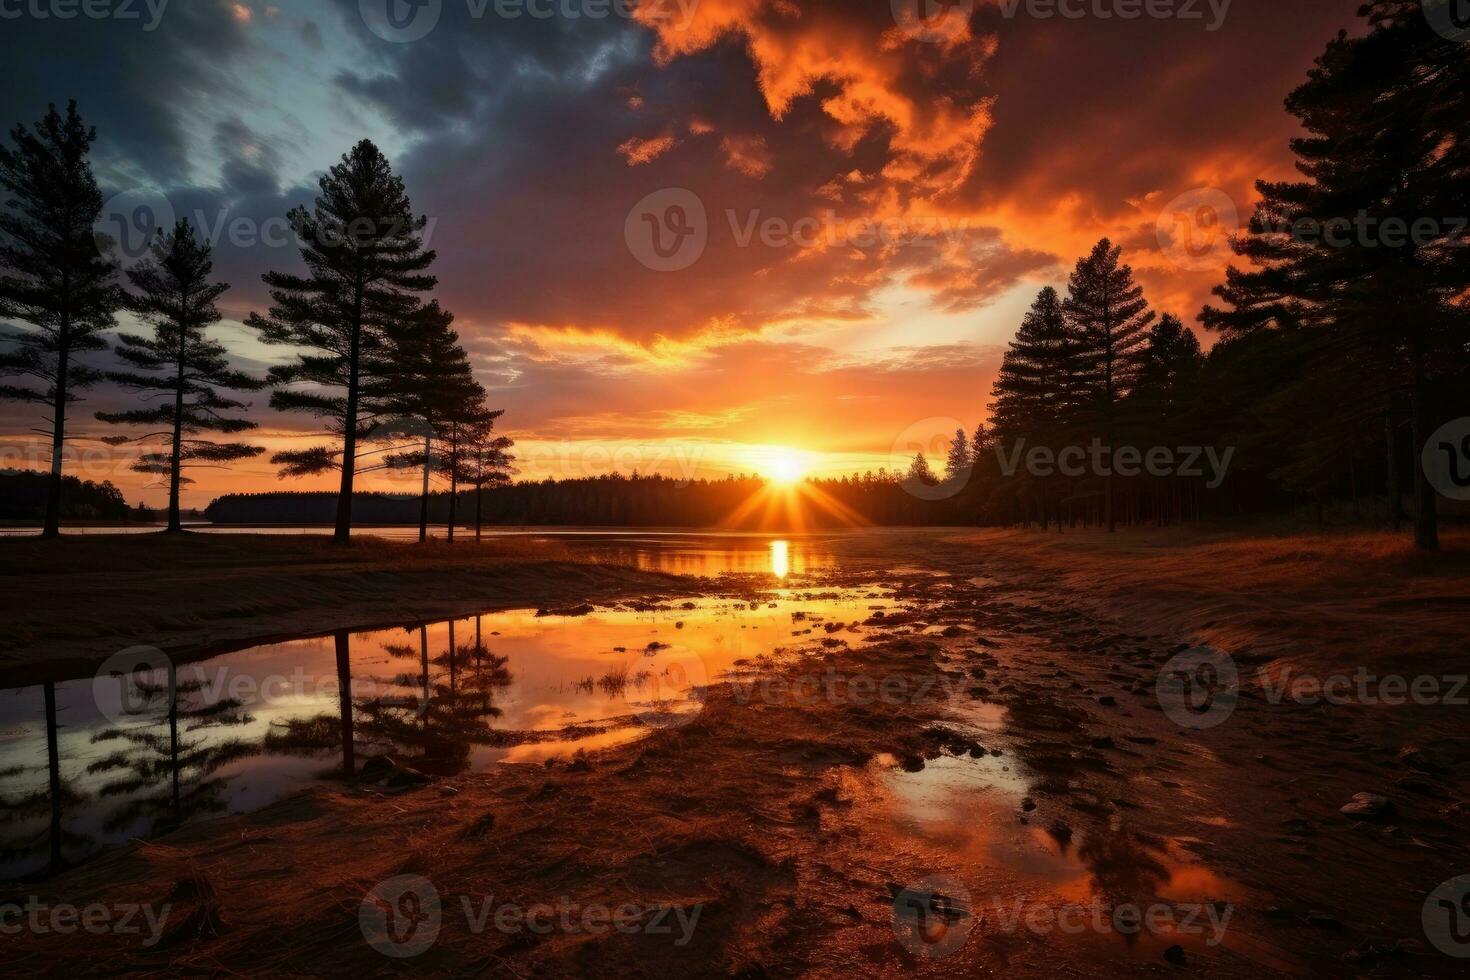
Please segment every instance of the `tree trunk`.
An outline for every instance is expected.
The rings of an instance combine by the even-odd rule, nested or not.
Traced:
[[[181,326],[181,337],[179,346],[178,365],[175,384],[174,415],[171,448],[171,458],[167,532],[178,532],[182,531],[180,515],[180,491],[182,460],[181,456],[184,388],[184,373],[185,349],[187,334]],[[185,302],[180,305],[187,306],[187,292]]]
[[[54,682],[46,681],[43,685],[47,732],[47,743],[50,807],[50,864],[54,871],[62,866],[61,785],[58,739],[58,724]]]
[[[67,379],[69,363],[69,352],[67,343],[64,339],[59,346],[53,415],[53,428],[51,468],[42,538],[54,538],[60,536],[60,515],[65,427],[65,411],[67,395]],[[62,337],[66,336],[69,326],[65,321],[62,326]]]
[[[334,534],[334,542],[345,545],[350,542],[352,511],[352,499],[355,471],[361,333],[364,285],[360,281],[356,286],[354,302],[353,325],[349,353],[349,374],[344,419],[343,454],[341,462],[341,478]]]
[[[482,531],[482,514],[483,492],[483,485],[477,485],[476,490],[475,523],[475,540],[477,544],[481,541]]]
[[[1423,397],[1424,381],[1416,376],[1412,393],[1412,443],[1414,452],[1415,496],[1416,500],[1414,534],[1415,545],[1418,549],[1426,551],[1439,551],[1437,512],[1437,495],[1434,487],[1430,484],[1422,464],[1422,455],[1428,435],[1427,411]]]
[[[343,750],[343,764],[344,774],[350,778],[355,774],[354,744],[350,664],[350,632],[340,631],[335,634],[336,662],[339,690],[340,734]]]
[[[1396,432],[1392,414],[1385,414],[1386,477],[1387,495],[1389,499],[1389,517],[1393,530],[1398,531],[1405,517],[1397,467]]]
[[[427,540],[428,532],[428,519],[429,503],[431,452],[432,437],[426,433],[424,441],[424,459],[422,479],[419,534],[419,542],[423,543]]]

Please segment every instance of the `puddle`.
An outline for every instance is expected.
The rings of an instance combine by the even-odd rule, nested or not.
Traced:
[[[1214,872],[1188,850],[1189,840],[1152,837],[1134,832],[1118,817],[1095,824],[1077,817],[1075,826],[1042,812],[1078,817],[1070,808],[1025,811],[1022,804],[1039,778],[1009,752],[980,758],[946,757],[930,760],[920,772],[903,771],[888,756],[875,759],[865,776],[854,780],[855,818],[888,849],[920,867],[943,872],[942,879],[968,892],[963,904],[974,917],[973,938],[1002,959],[1042,938],[1049,947],[1070,944],[1093,950],[1097,956],[1124,957],[1141,965],[1162,963],[1163,952],[1177,943],[1189,954],[1212,955],[1219,946],[1279,972],[1299,972],[1300,966],[1290,954],[1243,932],[1234,918],[1235,906],[1252,901],[1249,889]],[[1153,927],[1135,928],[1130,917],[1132,908],[1152,917]]]
[[[0,876],[12,877],[44,867],[50,856],[50,747],[57,749],[62,853],[69,860],[133,836],[154,836],[195,818],[252,810],[388,753],[414,768],[444,777],[506,763],[532,763],[628,741],[700,711],[700,689],[734,671],[748,673],[775,652],[803,655],[835,637],[857,643],[872,607],[893,608],[868,590],[808,592],[782,589],[751,599],[711,599],[572,610],[551,616],[527,609],[366,633],[345,633],[256,646],[167,670],[0,690]],[[55,728],[47,724],[47,688],[54,700]]]

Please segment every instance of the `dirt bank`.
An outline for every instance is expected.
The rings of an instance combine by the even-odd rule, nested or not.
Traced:
[[[690,580],[580,560],[554,545],[505,538],[481,544],[432,541],[424,545],[361,536],[343,549],[324,537],[297,535],[70,535],[55,541],[24,538],[0,538],[0,587],[7,600],[7,628],[0,640],[0,685],[83,676],[120,648],[142,644],[190,657],[275,637],[414,621],[495,609],[614,598],[632,593],[687,590]]]
[[[1470,755],[1461,739],[1463,707],[1307,704],[1267,698],[1253,668],[1287,663],[1351,671],[1365,650],[1389,657],[1405,636],[1440,638],[1447,626],[1441,597],[1468,594],[1460,555],[1420,562],[1382,551],[1372,538],[1229,541],[1205,535],[1052,541],[1030,533],[878,534],[840,541],[843,568],[828,584],[884,585],[901,608],[866,624],[866,640],[755,664],[761,677],[785,679],[754,698],[739,678],[714,685],[693,721],[572,762],[514,766],[390,789],[380,781],[340,782],[253,814],[196,824],[152,842],[137,841],[62,875],[8,892],[44,903],[171,906],[159,943],[145,947],[140,936],[27,934],[6,938],[12,969],[77,974],[234,972],[368,976],[395,973],[402,964],[363,940],[364,902],[375,908],[380,882],[407,874],[427,880],[443,904],[434,941],[409,961],[413,970],[441,975],[771,976],[968,975],[1129,977],[1170,972],[1226,978],[1270,975],[1457,976],[1459,963],[1430,949],[1420,923],[1426,897],[1437,884],[1470,868]],[[1231,716],[1207,730],[1184,729],[1162,707],[1159,670],[1187,644],[1230,641],[1246,676]],[[1007,908],[1052,910],[1085,901],[1106,908],[1169,902],[1230,919],[1221,943],[1191,933],[1127,936],[1110,928],[1071,933],[1005,919]],[[964,890],[961,943],[905,944],[896,935],[898,898],[937,879]],[[485,908],[640,908],[672,929],[475,928]],[[1392,808],[1366,817],[1339,812],[1359,791],[1382,795]],[[1354,644],[1314,644],[1321,629],[1349,631]],[[1464,667],[1455,646],[1439,652],[1439,669]],[[423,907],[393,899],[384,908],[416,918]],[[1381,560],[1410,564],[1391,575],[1375,572]],[[1426,640],[1413,664],[1435,655]]]

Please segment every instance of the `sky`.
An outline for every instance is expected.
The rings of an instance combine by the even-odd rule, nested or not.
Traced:
[[[1073,264],[1104,235],[1121,245],[1154,307],[1192,323],[1231,259],[1224,234],[1250,214],[1255,180],[1293,177],[1288,141],[1297,131],[1282,102],[1339,29],[1355,29],[1356,0],[645,0],[419,0],[0,0],[0,53],[8,67],[0,108],[7,129],[71,98],[99,133],[93,156],[109,220],[189,217],[214,240],[216,273],[229,284],[216,334],[245,369],[262,372],[291,352],[261,345],[241,321],[267,305],[262,272],[303,268],[280,217],[313,199],[320,174],[362,137],[375,141],[404,178],[415,209],[427,217],[438,291],[520,455],[521,478],[585,476],[616,469],[689,477],[760,471],[794,453],[813,476],[892,467],[985,419],[991,383],[1023,312],[1044,285],[1063,287]],[[115,482],[132,502],[162,503],[164,492],[127,468],[132,452],[95,441],[116,431],[91,419],[130,397],[102,385],[71,409],[76,442],[67,472]],[[264,457],[222,470],[195,470],[183,503],[200,507],[222,492],[330,488],[332,479],[282,480]],[[0,403],[0,467],[49,466],[32,406]],[[254,442],[272,449],[312,443],[316,419],[273,412],[253,394]],[[371,474],[368,488],[410,488],[413,478]]]

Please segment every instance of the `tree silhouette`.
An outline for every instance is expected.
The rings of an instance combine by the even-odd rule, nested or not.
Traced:
[[[100,333],[113,326],[119,298],[110,240],[94,232],[104,204],[88,159],[96,131],[84,125],[72,100],[63,119],[53,104],[32,131],[19,124],[10,132],[14,147],[0,147],[0,186],[9,194],[9,208],[0,211],[0,315],[29,324],[32,329],[8,337],[16,348],[0,354],[0,375],[30,377],[37,385],[0,385],[0,397],[44,404],[51,410],[51,475],[42,535],[59,536],[67,406],[78,400],[76,391],[97,383],[101,373],[74,360],[78,355],[107,349]]]
[[[514,444],[511,438],[494,434],[494,422],[501,413],[497,412],[465,426],[463,432],[463,448],[459,458],[458,482],[472,488],[474,495],[474,515],[475,541],[480,541],[482,536],[484,493],[485,489],[507,485],[512,474],[514,458],[510,451]]]
[[[187,219],[180,219],[172,230],[151,243],[151,258],[126,273],[136,293],[124,300],[128,309],[154,329],[152,338],[122,333],[116,352],[119,358],[139,370],[130,372],[108,371],[108,378],[126,388],[144,393],[144,399],[168,398],[168,404],[114,413],[97,412],[97,419],[114,424],[165,427],[135,440],[167,439],[167,451],[144,453],[132,467],[134,471],[165,476],[169,493],[168,531],[180,532],[180,486],[188,481],[181,471],[192,465],[215,465],[260,455],[265,449],[240,442],[221,443],[193,437],[203,431],[236,433],[256,428],[256,422],[221,414],[248,404],[221,395],[219,389],[259,390],[264,382],[230,367],[225,347],[205,336],[205,329],[222,319],[214,301],[229,288],[227,284],[211,282],[212,261],[209,243],[199,240]]]
[[[1122,249],[1103,238],[1087,258],[1079,260],[1069,282],[1069,295],[1063,306],[1069,328],[1075,333],[1082,348],[1083,381],[1091,410],[1095,416],[1105,444],[1112,445],[1117,405],[1136,379],[1147,329],[1155,317],[1143,295],[1142,287],[1134,281],[1131,267],[1118,264]],[[1105,519],[1109,532],[1115,530],[1113,475],[1110,468],[1105,477]]]
[[[273,408],[306,412],[325,419],[341,445],[278,453],[271,460],[283,466],[283,475],[305,475],[337,469],[341,473],[334,538],[342,544],[350,539],[353,488],[360,442],[371,435],[392,406],[364,397],[365,383],[389,370],[390,330],[411,321],[420,305],[417,294],[433,289],[436,280],[425,272],[436,256],[421,241],[426,219],[414,216],[402,182],[373,142],[363,140],[323,177],[313,211],[297,208],[289,216],[308,270],[306,277],[275,271],[264,275],[273,303],[268,315],[252,314],[247,323],[259,331],[264,342],[307,348],[293,363],[270,369]]]
[[[1230,308],[1206,307],[1201,316],[1206,325],[1232,336],[1266,330],[1305,333],[1308,368],[1289,381],[1283,406],[1304,411],[1294,467],[1298,480],[1316,475],[1344,454],[1344,437],[1357,439],[1383,422],[1391,455],[1395,415],[1406,402],[1416,462],[1429,435],[1436,389],[1465,372],[1468,315],[1459,302],[1470,279],[1470,238],[1463,222],[1446,216],[1470,214],[1464,133],[1470,124],[1462,46],[1431,29],[1418,2],[1377,0],[1362,7],[1372,29],[1362,37],[1337,36],[1286,103],[1307,134],[1290,143],[1306,181],[1257,183],[1262,198],[1235,250],[1254,265],[1248,272],[1233,268],[1215,292]],[[1438,548],[1436,496],[1421,466],[1415,465],[1415,543],[1424,551]],[[1323,402],[1329,376],[1337,393]]]

